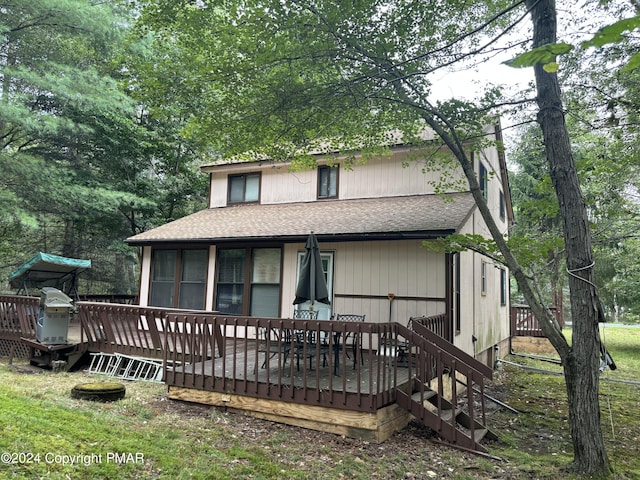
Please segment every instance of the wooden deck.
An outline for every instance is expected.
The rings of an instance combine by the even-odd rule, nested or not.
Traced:
[[[80,338],[79,348],[84,351],[162,359],[164,380],[167,385],[169,398],[241,410],[248,414],[276,421],[377,442],[383,441],[415,417],[446,439],[462,447],[482,449],[479,440],[487,431],[484,425],[484,378],[492,376],[492,370],[455,347],[436,332],[446,332],[447,316],[413,319],[411,329],[396,323],[349,322],[225,316],[214,312],[194,312],[94,302],[76,302],[77,315],[69,330],[69,340]],[[17,342],[22,336],[33,344],[37,299],[0,295],[0,342]],[[340,344],[345,337],[357,338],[356,362],[352,351]],[[299,343],[299,338],[325,338],[325,342]]]
[[[540,326],[537,318],[529,306],[525,305],[511,305],[510,312],[511,336],[516,337],[547,338]],[[550,309],[561,328],[563,327],[563,321],[562,312],[555,307],[550,307]]]
[[[311,370],[308,363],[301,359],[299,370],[295,358],[270,358],[264,352],[254,360],[248,360],[256,346],[253,341],[246,345],[242,342],[236,349],[222,357],[194,363],[167,368],[168,397],[177,400],[206,404],[244,413],[251,416],[315,430],[333,433],[376,443],[382,442],[396,431],[405,427],[412,418],[411,414],[394,403],[383,407],[374,407],[375,393],[389,388],[383,384],[393,378],[394,365],[389,362],[378,362],[374,354],[372,359],[365,355],[365,364],[354,369],[351,359],[340,370],[340,375],[336,376],[332,365],[319,366],[318,370]],[[231,386],[228,392],[212,391],[216,379],[234,379],[224,384]],[[407,384],[409,380],[409,368],[399,367],[397,373],[398,382]],[[347,398],[360,398],[360,408],[349,407],[346,403]],[[381,373],[377,368],[386,368],[387,372]],[[211,379],[207,386],[205,379]],[[263,365],[268,358],[268,365]]]
[[[299,388],[309,387],[312,382],[316,389],[343,391],[368,395],[390,387],[382,383],[393,377],[395,364],[389,361],[377,361],[374,353],[368,352],[364,354],[364,365],[354,367],[351,359],[347,358],[348,364],[342,365],[338,375],[332,374],[333,365],[320,366],[317,371],[302,359],[298,361],[293,354],[284,363],[282,358],[270,357],[263,353],[254,359],[245,351],[247,347],[251,353],[257,348],[253,340],[246,345],[242,342],[223,358],[215,358],[206,361],[167,367],[167,377],[176,374],[194,376],[201,375],[206,377],[229,378],[242,381],[281,385],[285,387],[293,386]],[[403,384],[409,381],[409,369],[401,365],[395,374],[399,384]],[[387,369],[386,373],[379,372],[381,367]],[[369,356],[375,357],[369,360]]]

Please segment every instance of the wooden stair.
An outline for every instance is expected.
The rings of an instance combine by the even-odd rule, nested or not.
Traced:
[[[396,389],[396,403],[408,411],[418,420],[448,442],[459,447],[485,453],[488,449],[480,443],[485,439],[498,440],[498,437],[483,424],[485,420],[484,378],[492,378],[493,373],[491,369],[452,344],[414,319],[412,330],[399,326],[399,334],[405,338],[406,350],[411,359],[408,365],[411,381]]]
[[[472,417],[468,412],[447,400],[426,385],[420,386],[420,382],[416,381],[416,387],[411,395],[401,390],[397,391],[396,402],[412,414],[419,421],[432,430],[445,440],[453,444],[464,448],[487,453],[486,447],[480,443],[483,439],[498,440],[497,435],[477,419]]]

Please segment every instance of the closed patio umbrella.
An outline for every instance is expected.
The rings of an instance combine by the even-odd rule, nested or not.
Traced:
[[[315,301],[326,304],[330,304],[328,289],[324,273],[318,243],[316,237],[312,231],[307,240],[305,248],[305,254],[302,261],[300,276],[295,293],[294,305],[310,302],[310,310],[313,310],[313,305]]]

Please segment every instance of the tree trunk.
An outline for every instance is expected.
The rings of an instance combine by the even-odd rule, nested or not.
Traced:
[[[606,475],[610,473],[610,467],[604,444],[601,426],[599,402],[599,362],[600,346],[598,324],[598,299],[595,287],[591,239],[585,203],[580,187],[566,127],[559,83],[556,74],[546,72],[540,63],[534,67],[537,90],[538,121],[542,129],[546,154],[563,221],[563,226],[573,326],[573,337],[572,348],[562,358],[568,397],[569,420],[574,452],[574,469],[581,474]],[[525,0],[531,13],[534,28],[533,47],[555,43],[557,26],[555,0]]]

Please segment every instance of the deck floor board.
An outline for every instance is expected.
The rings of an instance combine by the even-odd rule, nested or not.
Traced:
[[[243,345],[239,344],[223,357],[217,357],[205,361],[168,367],[169,371],[187,374],[264,383],[276,383],[288,386],[302,387],[367,394],[389,390],[395,364],[389,360],[381,362],[375,354],[365,354],[364,363],[354,368],[352,360],[347,358],[347,363],[341,362],[339,374],[334,374],[333,365],[322,366],[322,361],[318,368],[310,368],[308,363],[301,360],[299,370],[295,358],[288,357],[284,365],[282,357],[273,356],[263,368],[265,354],[261,353],[257,358],[245,355]],[[400,385],[409,381],[409,370],[405,367],[397,366],[397,380]]]

